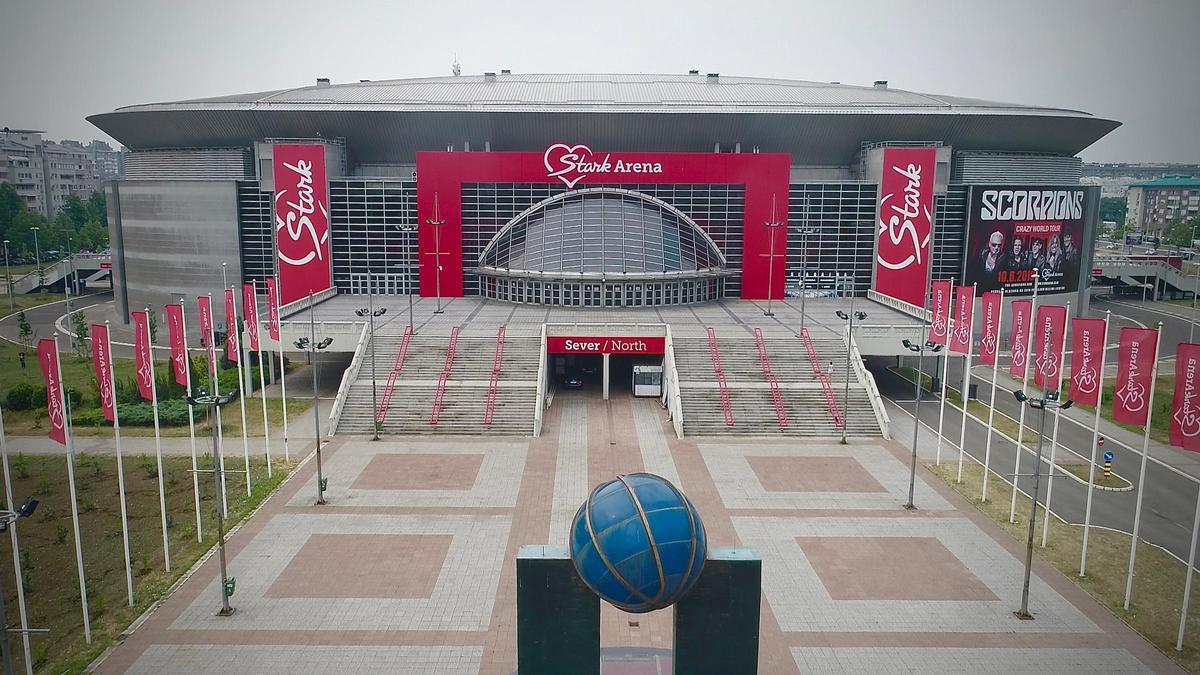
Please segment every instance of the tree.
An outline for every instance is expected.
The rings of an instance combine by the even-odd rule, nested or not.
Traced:
[[[25,210],[25,205],[23,200],[12,185],[7,183],[0,183],[0,233],[6,233],[14,218],[21,212]]]
[[[106,229],[108,224],[107,217],[106,194],[102,191],[97,191],[92,193],[89,198],[87,208],[89,221],[98,223]]]
[[[5,233],[5,238],[10,239],[13,250],[24,256],[32,257],[35,251],[35,245],[32,227],[40,227],[44,232],[47,227],[46,219],[39,213],[27,210],[23,210],[15,216]],[[39,231],[39,240],[42,233]]]
[[[1125,197],[1105,197],[1101,199],[1099,209],[1099,216],[1101,221],[1110,221],[1123,224],[1126,220],[1127,210],[1127,201]]]
[[[18,317],[19,336],[20,342],[28,348],[32,346],[33,329],[26,316],[24,310],[20,310]]]
[[[71,314],[72,325],[75,337],[75,347],[77,355],[81,357],[86,356],[88,346],[87,342],[89,335],[88,325],[85,317],[82,312],[76,311]]]
[[[1200,218],[1194,218],[1190,220],[1186,220],[1179,218],[1170,224],[1166,229],[1162,240],[1164,244],[1170,245],[1175,247],[1177,252],[1181,247],[1191,247],[1193,239],[1193,234],[1197,233],[1197,228],[1200,228]]]
[[[109,247],[109,237],[107,228],[95,221],[88,221],[78,233],[79,243],[78,248],[86,248],[94,252],[101,251]]]
[[[59,220],[63,219],[72,226],[71,230],[76,231],[83,226],[89,217],[88,208],[79,197],[72,195],[67,197],[59,211]]]

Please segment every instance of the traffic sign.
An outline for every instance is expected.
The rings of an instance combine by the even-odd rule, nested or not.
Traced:
[[[1098,442],[1097,442],[1099,447],[1103,447],[1105,443],[1105,438],[1101,436],[1101,437],[1098,438]]]
[[[1106,451],[1104,454],[1104,462],[1112,462],[1114,459],[1114,453],[1111,451]]]

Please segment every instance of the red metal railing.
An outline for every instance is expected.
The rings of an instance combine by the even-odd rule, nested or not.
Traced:
[[[824,396],[830,413],[836,428],[842,428],[844,421],[840,408],[830,382],[829,376],[822,369],[808,330],[804,328],[801,333],[809,358],[811,367],[822,385]]]
[[[788,427],[790,422],[779,383],[771,367],[769,356],[761,329],[756,327],[754,331],[756,344],[759,353],[760,365],[770,388],[772,402],[776,412],[778,425],[782,428]]]
[[[708,339],[708,345],[718,387],[725,420],[725,427],[734,427],[734,421],[727,384],[726,378],[721,364],[715,331],[712,327],[707,327]]]
[[[405,363],[407,351],[411,340],[412,332],[412,326],[406,326],[393,366],[388,375],[381,401],[375,415],[375,422],[380,425],[385,422],[400,371]]]
[[[440,418],[440,414],[444,399],[446,384],[453,367],[460,327],[455,325],[451,331],[443,368],[439,377],[434,399],[431,415],[429,421],[429,425],[437,425]]]
[[[492,369],[489,381],[488,391],[486,397],[483,423],[490,426],[493,420],[495,403],[497,395],[497,389],[503,358],[506,325],[501,325],[498,329]]]

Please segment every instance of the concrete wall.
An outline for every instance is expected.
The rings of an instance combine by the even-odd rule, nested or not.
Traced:
[[[112,182],[108,192],[114,264],[114,273],[117,308],[127,319],[129,311],[149,306],[161,312],[161,306],[185,296],[189,325],[197,320],[196,296],[212,292],[218,328],[223,323],[222,262],[227,263],[228,284],[241,286],[241,273],[235,181],[125,181]]]

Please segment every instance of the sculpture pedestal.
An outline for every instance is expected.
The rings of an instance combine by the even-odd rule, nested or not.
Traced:
[[[566,548],[525,544],[519,550],[516,563],[517,585],[517,620],[518,674],[523,675],[559,675],[563,673],[577,673],[581,675],[600,675],[600,599],[579,579]]]

